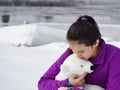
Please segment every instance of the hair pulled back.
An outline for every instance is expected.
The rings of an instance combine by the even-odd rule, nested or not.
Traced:
[[[96,40],[101,38],[101,35],[97,24],[95,20],[90,16],[84,15],[85,16],[80,16],[80,18],[78,18],[78,20],[71,25],[67,33],[67,40],[70,41],[78,41],[78,43],[83,43],[88,46],[91,45],[93,45]]]

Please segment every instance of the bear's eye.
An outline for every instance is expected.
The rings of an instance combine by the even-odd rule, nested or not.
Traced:
[[[79,66],[83,68],[83,65],[81,65]]]

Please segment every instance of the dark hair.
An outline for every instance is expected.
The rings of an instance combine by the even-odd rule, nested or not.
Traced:
[[[78,20],[71,25],[67,33],[67,40],[70,41],[78,41],[78,43],[83,43],[88,46],[91,45],[93,45],[96,40],[101,38],[101,34],[100,34],[98,26],[95,20],[90,16],[84,15],[85,16],[80,16],[80,18],[78,18]]]

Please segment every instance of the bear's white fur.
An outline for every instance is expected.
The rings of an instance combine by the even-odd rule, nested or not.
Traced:
[[[71,54],[71,55],[67,57],[67,58],[63,63],[60,68],[60,72],[59,73],[56,77],[56,80],[64,80],[68,78],[73,74],[76,74],[81,75],[86,72],[90,73],[94,71],[90,68],[94,66],[93,65],[90,61],[86,60],[84,60],[77,58],[78,57],[74,54]],[[101,87],[96,85],[93,85],[85,84],[83,88],[86,90],[106,90]]]

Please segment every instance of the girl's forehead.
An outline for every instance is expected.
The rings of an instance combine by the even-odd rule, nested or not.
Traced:
[[[82,44],[74,42],[70,42],[69,45],[71,49],[82,50],[87,49],[85,48],[89,47],[84,44]]]
[[[85,47],[87,46],[83,43],[79,43],[78,41],[70,41],[68,42],[70,46],[77,46],[75,47],[79,46],[78,47],[80,46]]]

